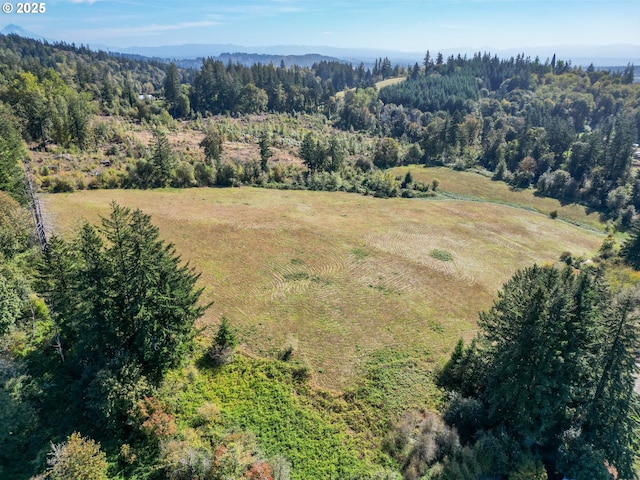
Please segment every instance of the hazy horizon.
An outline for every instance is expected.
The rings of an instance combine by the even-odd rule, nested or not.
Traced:
[[[390,2],[378,0],[326,0],[322,2],[314,0],[247,0],[208,2],[196,0],[189,3],[164,0],[153,2],[146,0],[58,0],[46,2],[46,12],[41,14],[2,14],[3,22],[16,24],[28,31],[53,40],[125,48],[193,44],[232,44],[246,46],[296,45],[395,50],[406,52],[459,48],[496,49],[526,48],[531,49],[553,46],[640,44],[640,37],[635,24],[640,16],[640,2],[633,0],[564,0],[560,2],[544,0],[401,0]]]

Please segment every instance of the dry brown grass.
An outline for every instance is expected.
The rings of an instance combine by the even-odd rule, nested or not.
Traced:
[[[260,355],[272,354],[290,344],[298,345],[296,355],[310,363],[315,380],[323,387],[339,388],[347,384],[368,352],[387,346],[409,349],[438,361],[451,350],[459,336],[472,337],[478,310],[488,308],[497,291],[516,269],[538,262],[552,262],[564,251],[591,256],[602,242],[602,235],[535,213],[502,205],[463,201],[385,200],[351,194],[242,188],[139,191],[92,191],[44,196],[45,209],[50,213],[57,232],[69,235],[83,219],[96,222],[99,215],[107,215],[111,200],[148,212],[160,229],[162,237],[174,243],[178,251],[200,271],[205,301],[215,301],[201,322],[214,328],[223,313],[241,330],[241,337],[248,349]],[[431,255],[435,249],[451,253],[453,261],[441,261]],[[444,187],[448,179],[442,171],[437,173]]]
[[[586,207],[576,204],[564,204],[557,199],[534,196],[534,190],[530,189],[523,190],[511,188],[508,184],[500,181],[494,181],[487,177],[477,173],[468,171],[457,171],[444,167],[432,167],[426,168],[420,165],[416,165],[408,167],[400,167],[389,170],[394,174],[402,177],[410,170],[414,180],[429,183],[434,179],[438,179],[440,183],[439,190],[445,193],[459,194],[477,200],[506,204],[536,211],[547,215],[554,210],[558,212],[558,219],[604,232],[605,224],[600,221],[600,215]]]

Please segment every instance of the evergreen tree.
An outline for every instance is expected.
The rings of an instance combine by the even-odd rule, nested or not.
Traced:
[[[330,137],[329,144],[326,153],[327,161],[326,170],[332,172],[339,171],[342,167],[344,163],[344,159],[345,155],[343,146],[336,137]]]
[[[313,135],[309,132],[305,136],[301,145],[299,154],[303,162],[308,168],[310,172],[322,171],[324,168],[324,152],[322,146],[314,139]]]
[[[482,401],[486,428],[507,433],[523,451],[541,457],[549,473],[570,476],[576,472],[575,465],[581,465],[580,478],[605,478],[607,465],[616,468],[623,478],[631,478],[633,461],[638,442],[636,395],[633,390],[636,372],[636,357],[640,344],[638,329],[640,294],[627,292],[614,299],[600,271],[588,269],[576,275],[570,266],[563,269],[534,266],[517,272],[505,285],[491,309],[481,314],[479,324],[481,331],[477,343],[466,350],[460,343],[440,376],[440,384]],[[460,424],[480,426],[476,419],[457,419]]]
[[[263,131],[260,135],[259,139],[260,161],[261,169],[264,173],[268,171],[268,160],[272,157],[273,153],[271,152],[270,145],[269,136],[267,132]]]
[[[87,373],[110,367],[117,358],[123,356],[145,376],[157,383],[165,371],[179,362],[187,351],[193,334],[193,323],[203,312],[205,307],[196,305],[202,290],[194,288],[198,277],[188,265],[182,265],[172,246],[160,240],[157,227],[153,226],[148,215],[113,204],[110,216],[103,219],[100,228],[85,224],[72,245],[53,237],[45,254],[45,263],[42,268],[44,284],[48,286],[48,299],[58,322],[65,349],[69,351],[70,362]]]
[[[640,270],[640,224],[636,222],[633,226],[627,239],[620,250],[620,255],[624,262],[636,270]]]
[[[176,65],[173,63],[169,63],[163,85],[165,98],[171,114],[176,115],[176,109],[181,91],[180,77]]]
[[[151,186],[157,188],[167,187],[173,178],[176,162],[166,134],[162,130],[156,129],[153,133],[155,141],[150,162],[152,166],[152,171]]]
[[[633,461],[638,448],[640,446],[637,421],[639,417],[638,398],[634,390],[635,382],[638,372],[637,357],[640,346],[640,316],[638,312],[640,305],[640,293],[636,291],[624,291],[615,298],[604,318],[602,334],[600,338],[597,367],[595,378],[595,392],[590,400],[590,407],[584,431],[586,441],[596,446],[602,450],[607,461],[616,467],[621,478],[633,478],[634,474]]]
[[[25,178],[21,163],[26,154],[23,142],[19,132],[19,128],[16,120],[8,107],[0,102],[0,190],[5,191],[20,201],[24,201]]]
[[[433,64],[429,50],[428,49],[423,60],[423,65],[425,69],[425,74],[429,74],[432,68]]]
[[[195,319],[203,313],[204,308],[196,305],[202,290],[194,288],[198,277],[187,265],[180,266],[180,260],[172,246],[159,239],[158,229],[151,224],[150,217],[138,210],[134,211],[113,204],[111,215],[102,221],[102,232],[108,242],[104,249],[107,272],[105,294],[109,301],[108,307],[114,323],[109,327],[115,335],[117,343],[114,348],[129,350],[138,361],[147,377],[158,378],[168,368],[178,363],[185,353],[193,334],[192,328]],[[98,283],[97,277],[92,283]]]

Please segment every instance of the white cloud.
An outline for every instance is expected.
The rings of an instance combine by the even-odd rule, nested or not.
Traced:
[[[95,29],[84,31],[79,31],[75,33],[90,33],[95,36],[102,37],[126,36],[147,35],[168,31],[173,31],[185,29],[206,27],[219,25],[218,21],[205,20],[207,21],[191,22],[182,22],[174,24],[152,24],[126,27]]]

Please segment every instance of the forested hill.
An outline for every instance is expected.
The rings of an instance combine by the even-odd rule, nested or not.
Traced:
[[[265,54],[234,52],[228,52],[212,57],[225,63],[237,63],[249,67],[255,64],[265,64],[284,65],[288,67],[298,66],[305,67],[311,67],[315,64],[322,62],[336,62],[347,63],[337,58],[316,54],[294,55],[283,55]],[[200,68],[204,58],[201,57],[196,59],[179,59],[175,60],[176,65],[186,68]]]
[[[231,116],[269,112],[293,115],[304,113],[320,115],[338,129],[361,131],[379,139],[377,149],[368,155],[377,167],[385,168],[406,162],[451,166],[458,169],[481,168],[494,172],[495,179],[505,181],[517,188],[535,187],[539,194],[590,205],[628,226],[640,208],[640,184],[632,173],[632,146],[640,137],[640,84],[634,83],[634,66],[615,71],[573,68],[570,61],[554,58],[542,60],[521,55],[506,59],[480,52],[469,58],[427,53],[421,65],[395,66],[386,58],[377,60],[372,69],[324,59],[306,67],[255,63],[250,66],[208,58],[196,69],[181,69],[175,65],[111,55],[65,44],[50,45],[12,35],[0,37],[0,101],[10,105],[22,126],[22,137],[43,147],[50,143],[87,150],[98,132],[91,120],[94,114],[115,115],[135,121],[166,124],[168,118],[192,119],[221,114]],[[405,77],[406,81],[376,90],[375,82],[394,77]]]
[[[380,117],[388,120],[382,127],[387,135],[399,136],[420,144],[423,149],[425,162],[432,164],[450,164],[462,169],[478,165],[495,172],[496,179],[504,179],[516,187],[523,188],[534,185],[541,194],[585,203],[597,208],[619,211],[628,221],[635,213],[620,207],[640,208],[637,190],[631,174],[632,148],[640,133],[639,85],[633,83],[633,69],[631,65],[615,74],[590,67],[585,70],[571,67],[569,62],[553,59],[544,63],[520,56],[506,60],[477,53],[472,59],[436,57],[435,61],[427,56],[422,67],[415,65],[407,81],[381,90],[379,98],[384,104]]]

